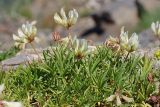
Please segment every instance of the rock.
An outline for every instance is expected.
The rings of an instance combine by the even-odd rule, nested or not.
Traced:
[[[51,45],[53,40],[52,39],[52,34],[51,36],[52,32],[50,29],[39,29],[38,34],[37,32],[38,41],[34,40],[36,41],[33,42],[35,47],[38,48],[46,48]],[[27,46],[28,48],[32,48],[28,43]]]
[[[1,62],[2,68],[3,71],[7,71],[13,69],[15,69],[21,64],[24,66],[27,64],[32,62],[33,60],[36,61],[38,60],[38,55],[34,54],[30,54],[26,55],[27,54],[23,55],[18,55],[12,58],[5,60]]]
[[[145,10],[150,12],[158,8],[160,8],[160,0],[138,0],[139,3],[143,6]]]
[[[33,49],[26,49],[22,50],[16,54],[17,55],[9,59],[7,59],[1,62],[2,70],[5,71],[12,70],[13,68],[13,70],[17,68],[19,65],[26,66],[26,64],[31,63],[34,61],[38,61],[39,60],[39,56],[40,56],[42,58],[43,51],[46,50],[50,49],[50,47],[43,49],[36,49],[37,53],[40,55],[38,56]]]
[[[11,35],[1,32],[0,33],[0,49],[2,50],[6,50],[12,47],[14,43],[12,39]]]
[[[19,55],[27,55],[32,54],[30,55],[34,54],[32,55],[36,54],[34,50],[32,49],[26,49],[19,51],[16,55],[16,56]],[[41,48],[37,49],[36,48],[37,53],[42,54],[42,53],[44,49],[39,49]]]
[[[101,10],[102,6],[107,5],[108,5],[114,1],[111,0],[89,0],[87,4],[86,3],[86,7],[90,8],[88,9],[92,9],[96,11],[97,11]]]
[[[138,21],[137,8],[135,4],[135,0],[118,0],[114,2],[109,5],[107,5],[104,7],[103,8],[104,11],[108,12],[113,19],[115,23],[115,24],[120,25],[129,25],[133,26],[137,24]]]
[[[81,20],[77,20],[79,21],[74,25],[72,30],[73,32],[73,34],[79,34],[81,35],[84,31],[91,28],[95,26],[95,24],[93,20],[89,17],[84,17],[86,18],[82,18]],[[78,36],[79,36],[80,35],[78,35]]]
[[[148,49],[146,48],[150,49],[152,48],[159,47],[160,45],[160,40],[158,40],[158,39],[154,34],[151,29],[146,29],[148,30],[142,31],[139,35],[140,46],[141,45],[140,47],[143,49]]]
[[[138,18],[138,13],[137,8],[135,2],[135,0],[92,0],[88,2],[88,4],[94,13],[98,14],[103,13],[101,14],[106,13],[110,14],[109,15],[115,23],[117,25],[131,25],[133,26],[137,24],[135,23],[137,23],[139,19]]]

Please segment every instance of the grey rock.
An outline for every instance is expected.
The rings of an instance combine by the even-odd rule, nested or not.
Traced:
[[[160,8],[160,0],[138,0],[139,4],[140,2],[141,4],[144,8],[146,10],[150,12],[158,8]]]
[[[118,0],[113,3],[103,8],[103,10],[108,12],[111,16],[117,25],[131,25],[133,26],[137,24],[138,20],[137,12],[137,8],[135,4],[135,0]]]
[[[25,55],[32,54],[36,54],[34,50],[32,49],[26,49],[19,51],[16,55],[16,56],[19,55]],[[38,48],[39,49],[36,48],[37,53],[41,54],[42,53],[44,49]]]
[[[114,1],[112,0],[89,0],[87,4],[86,3],[86,7],[87,7],[96,11],[97,11],[101,10],[103,6],[108,5]]]
[[[15,69],[21,64],[25,66],[27,64],[32,62],[33,61],[37,61],[38,59],[38,55],[32,54],[27,54],[29,55],[25,54],[23,55],[18,55],[12,58],[5,60],[1,62],[2,69],[3,71],[7,71],[11,69]]]
[[[12,39],[11,35],[9,35],[5,33],[2,33],[1,31],[0,36],[0,49],[2,50],[6,50],[12,47],[14,43]]]
[[[90,7],[95,14],[99,14],[105,12],[109,13],[110,17],[112,18],[116,25],[126,25],[124,26],[128,25],[133,26],[137,24],[135,23],[137,23],[139,19],[138,18],[138,13],[137,8],[135,2],[135,0],[90,0],[88,3],[87,7],[89,8]]]
[[[72,32],[73,30],[73,35],[77,34],[81,34],[86,30],[93,27],[94,25],[95,27],[95,24],[93,20],[89,17],[84,17],[86,18],[83,18],[77,22],[77,24],[73,26]]]
[[[148,49],[146,48],[152,49],[156,47],[159,47],[160,45],[160,41],[154,34],[151,29],[146,29],[148,30],[142,31],[139,35],[140,46],[141,45],[140,47],[144,49]]]

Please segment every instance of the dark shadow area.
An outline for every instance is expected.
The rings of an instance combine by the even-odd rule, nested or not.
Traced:
[[[142,4],[137,0],[135,2],[135,4],[137,8],[138,13],[138,17],[141,19],[144,13],[146,13],[146,11]]]
[[[114,22],[112,18],[108,12],[102,12],[100,15],[95,13],[96,14],[92,14],[91,17],[95,24],[95,26],[85,31],[84,30],[84,34],[83,32],[80,37],[85,37],[89,35],[94,33],[98,35],[99,36],[101,36],[105,31],[106,30],[102,27],[102,23],[110,24],[114,24]]]

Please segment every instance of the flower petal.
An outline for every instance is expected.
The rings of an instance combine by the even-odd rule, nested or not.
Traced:
[[[20,38],[14,34],[13,35],[13,40],[17,41],[21,39]]]
[[[63,8],[62,7],[60,13],[61,15],[63,20],[67,20],[67,17],[65,12]]]
[[[134,49],[132,50],[136,50],[138,47],[139,42],[138,39],[138,35],[135,33],[133,33],[129,40],[129,43],[128,44]]]
[[[109,96],[106,100],[108,101],[106,102],[110,102],[115,101],[113,100],[117,97],[114,95]]]
[[[77,21],[78,17],[78,13],[76,9],[73,9],[73,15],[72,24],[75,24]]]
[[[125,101],[129,103],[130,102],[134,102],[134,99],[132,98],[130,98],[126,96],[122,95],[122,97]]]
[[[70,10],[68,14],[70,20],[71,19],[75,16],[74,15],[73,10]]]
[[[117,106],[120,106],[122,103],[120,99],[120,96],[118,94],[116,97],[116,102]]]
[[[156,26],[154,22],[151,24],[151,27],[154,33],[156,33]]]
[[[126,32],[124,31],[124,27],[122,27],[121,30],[120,39],[120,43],[123,44],[127,44],[128,42],[128,32]]]
[[[55,12],[54,18],[55,22],[59,24],[62,24],[62,20],[58,14],[56,13]]]
[[[21,29],[18,29],[18,33],[19,37],[24,37],[25,36]]]

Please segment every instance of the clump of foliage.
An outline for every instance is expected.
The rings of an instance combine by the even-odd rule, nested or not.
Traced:
[[[5,82],[6,86],[6,90],[4,98],[10,100],[15,100],[22,101],[27,107],[35,105],[46,107],[56,106],[59,107],[73,106],[80,107],[86,106],[89,107],[94,106],[100,102],[107,106],[112,106],[116,104],[113,102],[107,102],[107,98],[111,95],[118,91],[125,96],[133,98],[135,102],[133,103],[141,103],[142,101],[146,101],[155,89],[155,84],[148,80],[147,78],[149,74],[154,75],[151,69],[152,65],[151,61],[145,57],[142,58],[134,56],[130,57],[127,60],[123,57],[118,55],[111,50],[105,47],[100,47],[93,53],[87,55],[81,59],[77,59],[74,52],[67,48],[62,45],[60,45],[50,51],[44,51],[44,63],[34,63],[25,69],[21,68],[13,72],[8,73]],[[131,103],[127,103],[122,101],[122,104],[133,104]]]

